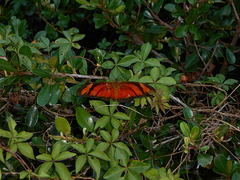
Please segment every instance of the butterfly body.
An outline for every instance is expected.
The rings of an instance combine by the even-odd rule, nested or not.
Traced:
[[[93,83],[86,85],[83,86],[77,90],[77,94],[78,96],[95,98],[102,99],[112,99],[118,101],[125,101],[130,100],[137,97],[141,97],[150,95],[149,93],[153,92],[154,88],[146,84],[135,82],[99,82],[97,83]]]

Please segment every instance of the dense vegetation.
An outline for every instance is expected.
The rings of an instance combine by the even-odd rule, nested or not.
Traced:
[[[0,7],[0,141],[0,179],[123,179],[148,179],[153,180],[164,179],[215,179],[219,178],[235,180],[240,179],[240,143],[239,82],[240,78],[239,69],[240,0],[234,0],[90,0],[20,0],[6,0]],[[89,81],[93,82],[110,81],[130,81],[146,83],[152,86],[157,91],[153,97],[145,97],[122,103],[77,97],[76,90]]]

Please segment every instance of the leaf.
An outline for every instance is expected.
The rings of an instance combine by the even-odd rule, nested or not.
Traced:
[[[35,157],[37,158],[37,159],[45,161],[52,161],[52,156],[49,154],[41,154]]]
[[[150,164],[145,163],[138,160],[134,160],[130,162],[130,164],[128,168],[135,171],[139,173],[143,173],[144,172],[150,168]]]
[[[30,139],[33,135],[34,134],[29,132],[23,131],[22,131],[16,135],[17,141],[18,142],[26,141],[26,140]]]
[[[65,151],[61,153],[57,156],[58,157],[53,160],[57,161],[60,161],[70,158],[74,157],[76,154],[71,152]]]
[[[145,177],[146,176],[148,179],[153,180],[159,180],[159,175],[157,170],[153,168],[143,173]]]
[[[145,60],[148,56],[151,50],[151,45],[148,41],[148,43],[145,43],[145,44],[141,46],[141,54],[142,60]]]
[[[62,117],[57,117],[55,120],[55,126],[57,130],[60,134],[61,131],[64,135],[70,135],[71,133],[71,127],[67,119]]]
[[[226,57],[229,63],[231,64],[235,64],[236,62],[236,58],[234,54],[230,49],[226,48]]]
[[[50,97],[51,92],[50,91],[50,87],[47,83],[40,91],[37,97],[37,104],[40,106],[44,106],[49,102],[51,95]]]
[[[183,110],[184,117],[188,120],[190,120],[193,116],[193,110],[192,112],[191,108],[187,107],[186,106]]]
[[[1,160],[4,164],[5,161],[3,155],[3,150],[0,146],[0,162]]]
[[[189,26],[190,25],[186,25],[182,24],[180,26],[176,28],[175,32],[175,36],[179,38],[182,38],[186,36]]]
[[[99,119],[98,120],[95,125],[94,129],[95,131],[98,127],[103,128],[105,127],[110,120],[110,116],[103,116]]]
[[[117,129],[113,129],[112,132],[112,142],[116,141],[119,136],[119,130]]]
[[[180,127],[181,131],[183,132],[184,136],[189,137],[190,137],[190,130],[188,126],[185,122],[181,122]]]
[[[12,118],[13,117],[9,117],[8,124],[8,125],[10,132],[14,133],[15,132],[15,128],[17,124],[16,123]]]
[[[91,100],[89,101],[91,105],[92,104],[97,112],[104,115],[110,115],[109,110],[107,106],[107,104],[102,101],[98,100]]]
[[[81,153],[86,153],[86,148],[81,144],[72,144],[71,146],[75,149]]]
[[[96,158],[95,157],[93,158],[90,156],[88,156],[88,162],[93,170],[96,172],[96,180],[98,180],[99,179],[101,166],[100,161]]]
[[[87,160],[87,156],[85,155],[80,155],[75,162],[75,173],[77,174],[82,168],[85,164]]]
[[[34,69],[32,70],[33,74],[34,74],[41,77],[46,78],[48,77],[49,79],[51,76],[48,70],[46,69]]]
[[[137,172],[130,169],[129,169],[125,177],[127,178],[125,179],[137,180],[141,179],[141,175]]]
[[[60,84],[58,83],[56,83],[52,86],[50,86],[50,92],[51,96],[49,100],[49,105],[53,105],[57,104],[60,94]]]
[[[76,118],[78,123],[82,128],[86,128],[88,131],[93,132],[94,130],[94,123],[92,118],[90,114],[84,109],[82,107],[78,107],[76,110]]]
[[[119,148],[116,148],[115,154],[115,158],[116,160],[120,160],[120,164],[125,167],[127,167],[127,165],[129,161],[129,157],[128,153],[124,150]]]
[[[226,170],[227,160],[225,156],[221,154],[217,155],[214,159],[214,165],[220,172],[225,173],[226,173]]]
[[[18,143],[17,146],[20,152],[25,156],[29,158],[34,160],[35,158],[33,150],[31,146],[27,143]]]
[[[238,172],[234,172],[232,176],[232,179],[230,180],[239,180],[240,178],[240,173]]]
[[[52,151],[51,155],[54,160],[58,157],[61,151],[61,144],[59,143],[56,145],[55,146]]]
[[[51,167],[52,167],[53,163],[51,162],[44,162],[41,166],[38,172],[39,175],[43,173],[46,173],[46,175]]]
[[[171,77],[163,77],[156,82],[159,84],[161,84],[169,86],[177,84],[176,83],[176,81]]]
[[[9,150],[14,153],[18,152],[17,151],[18,146],[17,145],[16,143],[11,143],[9,147]],[[7,152],[6,156],[6,160],[8,160],[12,157],[12,153],[8,152]]]
[[[201,133],[201,131],[199,127],[195,126],[191,129],[191,136],[190,134],[191,140],[197,140],[197,139]]]
[[[132,154],[127,145],[122,142],[116,142],[114,143],[113,143],[115,147],[125,150],[129,156],[132,156]]]
[[[125,120],[130,120],[130,117],[128,115],[121,112],[117,112],[111,116],[113,116],[113,117],[118,119]]]
[[[71,174],[70,173],[64,164],[59,162],[56,162],[54,163],[55,167],[56,170],[59,175],[60,178],[64,180],[71,180]]]
[[[14,68],[9,62],[5,60],[0,57],[0,69],[5,70],[9,72],[15,72],[18,70]]]
[[[103,68],[108,69],[112,69],[114,67],[114,63],[111,61],[106,61],[100,66]]]
[[[111,135],[106,131],[102,130],[101,129],[100,134],[103,138],[105,141],[110,142],[111,142]]]
[[[91,138],[89,138],[86,142],[86,151],[87,153],[90,152],[93,147],[94,143],[94,140]]]
[[[33,127],[37,124],[39,116],[39,112],[37,108],[36,104],[35,104],[31,106],[28,111],[25,119],[25,124],[30,127]]]
[[[207,166],[205,165],[211,164],[213,158],[214,157],[208,154],[198,154],[197,158],[198,160],[198,164],[205,168]]]
[[[94,151],[89,153],[89,155],[93,156],[106,161],[110,161],[110,160],[107,155],[103,152],[98,150],[94,150]]]
[[[139,60],[140,62],[139,58],[138,58],[134,55],[128,55],[124,57],[116,64],[123,67],[128,67],[134,63],[138,62]]]
[[[159,68],[155,67],[150,71],[150,75],[154,82],[156,82],[159,78],[160,77],[160,73]]]
[[[106,179],[110,179],[110,180],[114,179],[118,179],[119,176],[120,178],[120,176],[125,169],[125,168],[118,166],[116,166],[111,168],[104,174],[103,178],[104,177]]]

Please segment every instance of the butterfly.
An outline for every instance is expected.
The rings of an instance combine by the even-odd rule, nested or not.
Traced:
[[[133,99],[134,98],[147,96],[152,95],[155,90],[154,88],[147,84],[136,82],[96,82],[98,83],[93,83],[85,85],[81,87],[77,90],[77,94],[78,96],[94,98],[99,99],[106,99],[104,100],[110,99],[121,102],[125,101],[129,101]]]

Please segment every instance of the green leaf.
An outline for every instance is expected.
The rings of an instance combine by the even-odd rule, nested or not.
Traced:
[[[71,48],[71,44],[62,44],[59,49],[59,64],[62,64],[67,53]]]
[[[98,100],[90,100],[90,102],[89,100],[90,104],[92,104],[97,112],[104,115],[110,115],[109,110],[107,104],[102,101]]]
[[[208,154],[198,154],[197,158],[198,160],[198,164],[202,166],[202,167],[206,167],[206,165],[211,164],[213,158],[214,157]]]
[[[135,171],[134,171],[130,169],[129,169],[125,177],[127,178],[125,179],[137,180],[141,179],[141,175]]]
[[[113,128],[118,129],[120,125],[120,122],[117,118],[113,117],[111,119],[111,123],[113,127]]]
[[[50,97],[51,92],[50,91],[50,87],[47,83],[40,91],[37,97],[37,104],[40,106],[44,106],[49,102],[51,95]]]
[[[57,130],[60,134],[61,131],[64,135],[70,135],[71,133],[71,127],[67,119],[62,117],[57,117],[55,120],[55,126]]]
[[[101,166],[100,161],[96,158],[95,157],[93,158],[90,156],[88,156],[88,162],[93,170],[96,172],[96,180],[98,180],[99,179]]]
[[[190,130],[188,126],[185,122],[181,122],[180,127],[181,131],[183,132],[184,136],[189,137],[190,137]]]
[[[210,146],[206,145],[202,146],[201,146],[199,150],[202,151],[206,151],[210,149]]]
[[[100,134],[103,138],[105,140],[108,142],[111,142],[111,135],[106,131],[102,130],[101,129]]]
[[[41,166],[38,172],[39,175],[43,173],[46,173],[46,175],[51,167],[52,167],[53,163],[51,162],[44,162]]]
[[[136,62],[138,63],[134,64],[133,69],[134,73],[136,74],[143,69],[144,69],[145,65],[143,62]]]
[[[54,160],[58,157],[61,151],[61,144],[59,143],[56,145],[55,146],[52,151],[51,155]]]
[[[112,132],[112,142],[116,141],[119,136],[119,130],[117,129],[113,129]]]
[[[45,161],[52,161],[52,156],[49,154],[41,154],[35,157],[37,158],[37,159]]]
[[[60,84],[58,83],[56,83],[52,86],[50,86],[50,92],[51,96],[49,100],[49,105],[53,105],[57,104],[60,94]]]
[[[95,28],[97,29],[105,25],[106,23],[107,25],[107,22],[106,17],[100,14],[95,13],[93,14],[94,16],[93,20],[95,24]]]
[[[16,135],[17,141],[17,142],[21,142],[25,141],[29,139],[33,136],[33,133],[28,132],[24,131],[21,131],[20,133]]]
[[[190,54],[186,59],[184,63],[184,69],[188,70],[192,72],[196,70],[191,67],[197,66],[195,65],[198,63],[199,59],[198,55],[195,51],[194,53]]]
[[[110,161],[110,160],[107,155],[103,152],[98,150],[94,150],[94,151],[89,153],[89,155],[91,155],[98,158],[106,161]]]
[[[228,79],[222,84],[228,85],[232,85],[238,82],[238,80],[232,79]]]
[[[154,82],[156,82],[159,78],[160,77],[160,73],[159,68],[155,67],[150,71],[150,75]]]
[[[183,110],[184,117],[188,120],[190,120],[193,116],[193,110],[192,112],[191,108],[187,107],[186,106]]]
[[[135,171],[139,173],[143,173],[144,172],[150,168],[150,164],[145,163],[138,160],[134,160],[130,162],[130,164],[128,168]]]
[[[124,150],[119,148],[116,148],[115,154],[115,158],[116,160],[120,160],[120,164],[125,167],[127,167],[127,165],[129,161],[129,157],[128,153]]]
[[[79,41],[83,39],[85,36],[84,34],[77,34],[73,36],[73,42]]]
[[[159,175],[157,170],[153,168],[143,173],[145,177],[146,176],[148,179],[153,180],[159,180]]]
[[[195,126],[191,129],[191,136],[190,134],[191,140],[197,140],[199,136],[201,133],[201,131],[199,127]]]
[[[151,45],[148,41],[148,43],[145,43],[145,44],[141,46],[141,54],[142,60],[145,60],[148,56],[151,50]]]
[[[20,152],[25,156],[29,158],[34,160],[35,158],[33,150],[31,146],[27,143],[18,143],[17,145]]]
[[[9,147],[9,150],[14,153],[16,153],[18,148],[17,144],[15,143],[11,143]],[[12,157],[12,153],[8,152],[7,152],[6,156],[6,160],[8,160]]]
[[[64,180],[71,180],[71,175],[67,168],[66,167],[63,163],[58,162],[56,163],[57,162],[54,163],[55,167],[56,170],[59,175],[60,178]]]
[[[221,154],[220,154],[216,156],[214,160],[214,165],[220,172],[225,173],[226,173],[226,170],[227,160],[225,156]]]
[[[90,114],[84,109],[82,107],[78,107],[76,110],[76,118],[78,123],[82,128],[86,128],[88,131],[93,132],[94,130],[94,123],[92,118]]]
[[[182,24],[180,26],[176,28],[175,32],[175,36],[179,38],[182,38],[186,36],[189,26],[190,25],[186,25]]]
[[[113,143],[115,147],[125,150],[129,156],[132,156],[132,154],[130,150],[127,145],[122,142],[117,142]]]
[[[236,58],[234,54],[230,49],[226,48],[226,57],[229,63],[231,64],[235,64],[236,62]]]
[[[174,78],[170,77],[163,77],[156,82],[159,84],[161,84],[169,86],[174,85],[176,84],[176,80],[175,82]]]
[[[125,168],[118,166],[116,166],[111,168],[104,174],[103,178],[104,177],[106,179],[112,180],[113,179],[118,179],[125,169]]]
[[[81,153],[86,153],[86,148],[81,144],[72,144],[71,146],[75,149]]]
[[[125,120],[130,120],[130,117],[128,115],[121,112],[116,112],[116,113],[112,115],[114,117],[118,119]]]
[[[57,156],[58,157],[53,160],[57,161],[61,161],[66,159],[71,158],[77,154],[69,152],[67,151],[65,151],[61,153]]]
[[[87,160],[87,156],[85,155],[80,155],[75,162],[75,173],[78,174],[78,173],[82,168],[85,164]]]
[[[34,74],[41,77],[46,78],[48,77],[49,79],[51,76],[49,72],[49,70],[45,69],[34,69],[32,70],[33,74]]]
[[[30,127],[33,127],[37,124],[39,116],[39,112],[37,108],[36,104],[35,104],[31,106],[28,111],[25,119],[25,124]]]
[[[146,67],[150,67],[148,66],[153,67],[160,67],[161,65],[159,61],[164,60],[164,58],[160,58],[158,59],[154,58],[150,58],[146,60],[145,59],[145,63]]]
[[[108,149],[110,144],[106,142],[102,142],[100,143],[99,143],[95,149],[96,150],[98,150],[102,152]]]
[[[10,132],[14,133],[15,132],[15,128],[17,124],[16,123],[12,118],[13,117],[9,117],[8,124],[8,125]]]
[[[240,173],[238,172],[234,172],[232,176],[232,179],[230,180],[239,180],[240,178]]]
[[[104,116],[99,119],[98,120],[95,125],[94,131],[95,130],[99,127],[102,128],[104,128],[110,120],[110,116]]]
[[[114,63],[111,61],[106,61],[100,66],[106,69],[112,69],[114,67]]]
[[[86,151],[87,153],[92,149],[94,144],[94,140],[91,138],[89,138],[86,142]]]
[[[18,70],[14,68],[9,62],[5,60],[0,57],[0,69],[5,70],[9,72],[15,72]]]
[[[1,160],[4,164],[5,161],[3,155],[3,150],[0,146],[0,162]]]
[[[19,179],[23,179],[27,177],[29,174],[27,171],[22,171],[21,170]],[[0,177],[1,180],[3,178],[1,177]],[[1,174],[1,169],[0,172]],[[1,176],[1,175],[0,174],[0,176]]]
[[[128,67],[134,63],[140,61],[139,58],[138,58],[134,55],[128,55],[124,57],[117,63],[119,66],[126,67]]]

